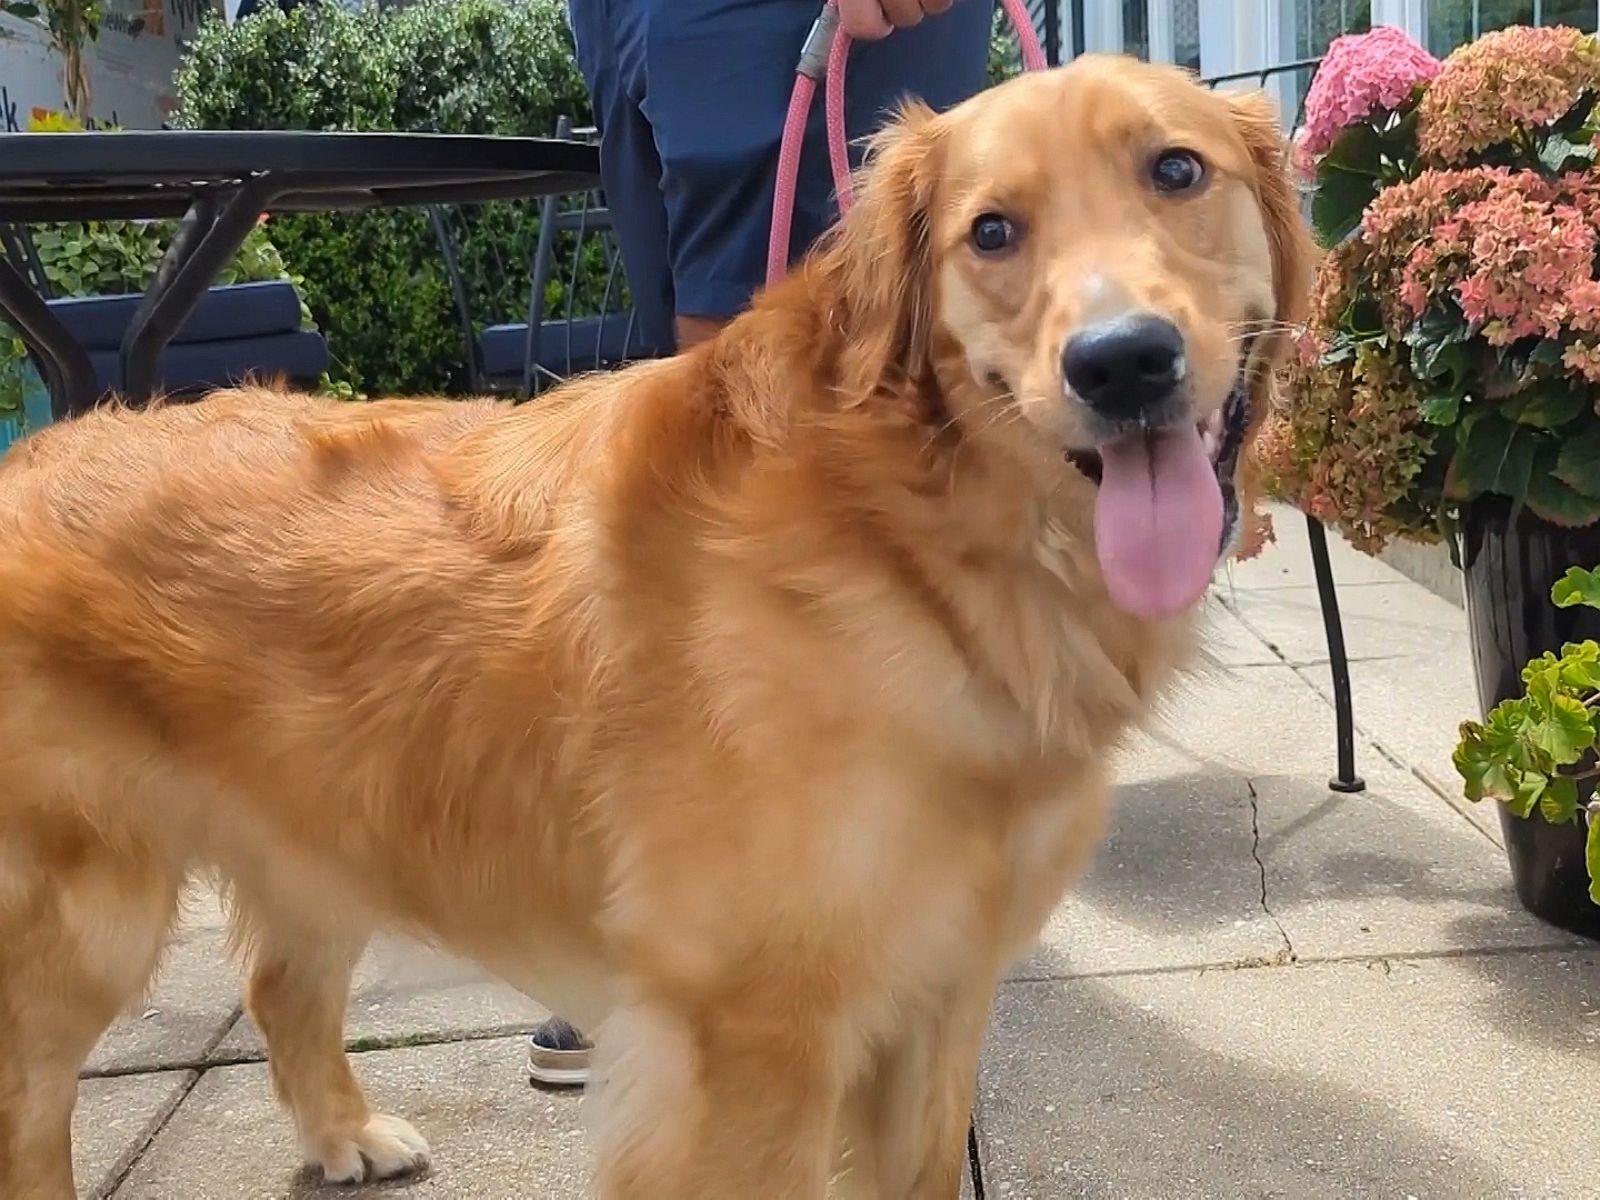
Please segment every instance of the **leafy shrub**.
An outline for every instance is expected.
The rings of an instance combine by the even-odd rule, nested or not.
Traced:
[[[575,63],[563,0],[426,0],[401,10],[350,12],[332,5],[266,10],[229,26],[216,17],[203,24],[177,80],[179,123],[188,128],[357,129],[548,136],[563,114],[582,124],[589,113],[586,89]],[[464,385],[464,352],[441,256],[425,213],[416,209],[368,213],[274,217],[273,236],[302,285],[312,313],[354,381],[376,393],[460,390]],[[472,206],[465,212],[461,264],[474,293],[474,313],[511,320],[526,311],[527,266],[538,234],[538,204],[530,201]],[[546,301],[553,307],[562,303],[559,278]]]
[[[401,63],[393,118],[395,128],[467,133],[548,136],[560,115],[578,119],[589,110],[586,86],[577,66],[563,2],[507,3],[503,0],[425,0],[394,14],[390,38],[397,61]]]
[[[287,11],[270,4],[231,26],[213,13],[197,32],[176,79],[180,126],[198,129],[363,130],[392,128],[399,77],[385,19],[374,10],[354,12],[337,5],[300,5]]]
[[[996,4],[989,46],[987,70],[987,84],[992,86],[1021,73],[1023,66],[1020,43],[1011,23],[1002,6]]]

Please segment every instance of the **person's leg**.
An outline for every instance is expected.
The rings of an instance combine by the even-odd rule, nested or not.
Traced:
[[[615,229],[642,342],[652,353],[670,353],[677,345],[673,281],[669,263],[667,213],[660,186],[661,170],[653,133],[639,106],[644,84],[643,10],[638,0],[569,0],[569,17],[575,40],[579,68],[586,81],[599,133],[602,182]],[[535,1029],[529,1038],[528,1069],[531,1082],[548,1086],[581,1086],[589,1081],[592,1046],[580,1031],[559,1016],[553,1016]]]
[[[822,0],[638,0],[649,10],[642,108],[653,129],[663,168],[662,189],[668,216],[668,244],[680,329],[687,340],[706,337],[743,308],[763,281],[777,156],[799,51]]]
[[[653,133],[639,106],[644,84],[643,64],[644,44],[640,0],[569,0],[569,17],[575,40],[577,63],[587,85],[599,134],[602,184],[620,249],[642,343],[651,351],[665,354],[674,350],[673,316],[676,308],[668,253],[667,211],[661,189],[662,170]]]

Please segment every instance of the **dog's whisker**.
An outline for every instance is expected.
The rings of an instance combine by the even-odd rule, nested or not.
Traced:
[[[947,431],[952,425],[978,414],[989,413],[988,419],[968,432],[973,436],[980,435],[1000,419],[1010,413],[1017,399],[1014,392],[1008,389],[971,408],[965,413],[955,415],[939,429],[940,434]],[[950,491],[953,496],[955,485],[956,469],[962,449],[968,439],[964,437],[954,451],[949,469]]]

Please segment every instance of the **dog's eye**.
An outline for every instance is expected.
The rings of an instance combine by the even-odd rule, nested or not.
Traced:
[[[1203,181],[1205,174],[1204,164],[1193,152],[1179,149],[1169,149],[1158,154],[1152,162],[1150,170],[1152,182],[1157,190],[1164,193],[1179,193],[1191,190]]]
[[[971,228],[971,239],[974,246],[979,252],[991,254],[1004,250],[1012,244],[1016,236],[1016,228],[1013,222],[999,214],[990,212],[979,215],[973,222]]]

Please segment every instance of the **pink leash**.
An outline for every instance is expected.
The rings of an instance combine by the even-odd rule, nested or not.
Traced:
[[[770,233],[767,282],[771,286],[787,273],[800,158],[805,128],[819,79],[825,81],[825,107],[830,160],[840,214],[848,211],[853,199],[844,114],[846,63],[852,38],[839,29],[837,0],[827,0],[802,49],[782,137]],[[1023,0],[1000,0],[1019,40],[1026,70],[1044,69],[1048,63]]]

